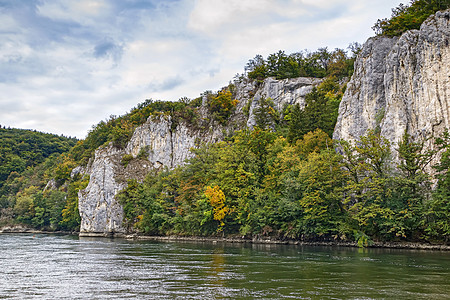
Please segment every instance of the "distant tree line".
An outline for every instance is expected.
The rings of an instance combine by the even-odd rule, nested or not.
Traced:
[[[303,51],[294,53],[288,55],[283,51],[271,54],[265,59],[262,55],[257,55],[252,59],[250,59],[245,68],[248,78],[256,80],[262,80],[268,77],[273,77],[280,79],[302,77],[312,77],[321,78],[329,76],[334,76],[339,78],[352,76],[355,58],[360,49],[359,43],[354,43],[349,46],[352,55],[348,56],[346,51],[342,49],[337,49],[330,51],[326,48],[320,48],[314,52]]]

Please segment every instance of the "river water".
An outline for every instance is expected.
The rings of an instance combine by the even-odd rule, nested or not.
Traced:
[[[0,239],[0,298],[87,299],[119,298],[162,299],[276,299],[284,298],[307,299],[450,299],[450,252],[377,249],[364,249],[284,245],[272,245],[138,241],[98,238],[81,238],[74,236],[35,234],[1,234]]]

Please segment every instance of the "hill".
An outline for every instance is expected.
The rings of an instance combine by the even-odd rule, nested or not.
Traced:
[[[0,189],[12,172],[20,173],[29,167],[33,167],[41,163],[47,158],[53,154],[60,154],[69,151],[75,144],[77,140],[72,138],[29,130],[9,128],[0,128]]]

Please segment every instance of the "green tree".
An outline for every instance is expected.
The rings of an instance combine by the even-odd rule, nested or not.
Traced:
[[[450,237],[450,134],[447,129],[441,136],[437,138],[435,142],[441,154],[440,162],[436,165],[434,167],[437,172],[436,177],[438,183],[431,200],[426,211],[427,217],[427,226],[426,231],[429,237],[436,239],[442,239],[447,242]]]
[[[450,2],[447,0],[413,0],[408,6],[402,3],[397,7],[392,10],[391,18],[379,19],[372,28],[377,35],[397,36],[408,30],[415,29],[419,29],[421,24],[431,15],[440,10],[444,10],[450,8]]]
[[[38,191],[38,188],[34,186],[31,186],[18,193],[14,207],[13,211],[16,217],[19,222],[31,225],[35,212],[35,207],[34,198]]]
[[[302,192],[300,200],[300,204],[303,210],[303,216],[300,224],[302,232],[307,235],[320,236],[329,235],[346,235],[342,225],[345,216],[345,212],[341,202],[343,195],[343,190],[342,186],[345,181],[345,175],[342,171],[340,162],[340,158],[333,149],[318,152],[311,152],[303,165],[299,174],[300,188]]]
[[[318,128],[324,131],[330,136],[333,134],[334,129],[337,119],[339,103],[342,97],[342,93],[334,78],[330,77],[323,81],[318,88],[314,87],[312,91],[305,97],[305,106],[303,109],[297,104],[293,106],[289,114],[288,133],[288,138],[290,142],[294,142],[305,134]]]
[[[68,187],[67,192],[67,197],[65,203],[64,208],[61,213],[62,217],[59,223],[62,229],[75,231],[79,229],[80,221],[81,223],[81,218],[79,214],[78,203],[78,192],[81,190],[86,188],[90,180],[84,178],[77,181],[71,182]]]
[[[247,73],[248,78],[256,80],[261,80],[265,79],[268,75],[268,71],[267,67],[266,62],[262,56],[260,55],[256,55],[254,59],[249,60],[245,68],[245,70]]]
[[[394,222],[394,212],[391,205],[393,187],[391,173],[391,160],[390,144],[388,140],[373,131],[369,130],[366,135],[362,136],[356,146],[351,146],[348,148],[344,148],[344,165],[348,174],[348,180],[345,203],[348,208],[349,214],[352,219],[353,226],[356,230],[376,239],[389,239],[401,230]]]
[[[409,134],[405,131],[404,135],[398,144],[398,149],[399,161],[397,168],[400,174],[394,178],[395,182],[392,198],[392,206],[396,213],[397,220],[403,229],[401,233],[403,237],[413,238],[418,236],[423,233],[422,229],[424,220],[423,218],[425,204],[431,192],[431,184],[429,176],[425,171],[425,167],[429,164],[433,155],[433,151],[423,149],[425,141],[415,142]]]
[[[258,107],[254,109],[254,113],[256,124],[259,128],[264,130],[269,129],[274,129],[279,120],[279,115],[275,108],[275,104],[271,98],[263,98],[259,99]]]

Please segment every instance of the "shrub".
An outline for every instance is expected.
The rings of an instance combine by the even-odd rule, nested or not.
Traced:
[[[121,162],[121,163],[125,168],[131,160],[133,160],[134,157],[130,154],[127,154],[123,155]]]

